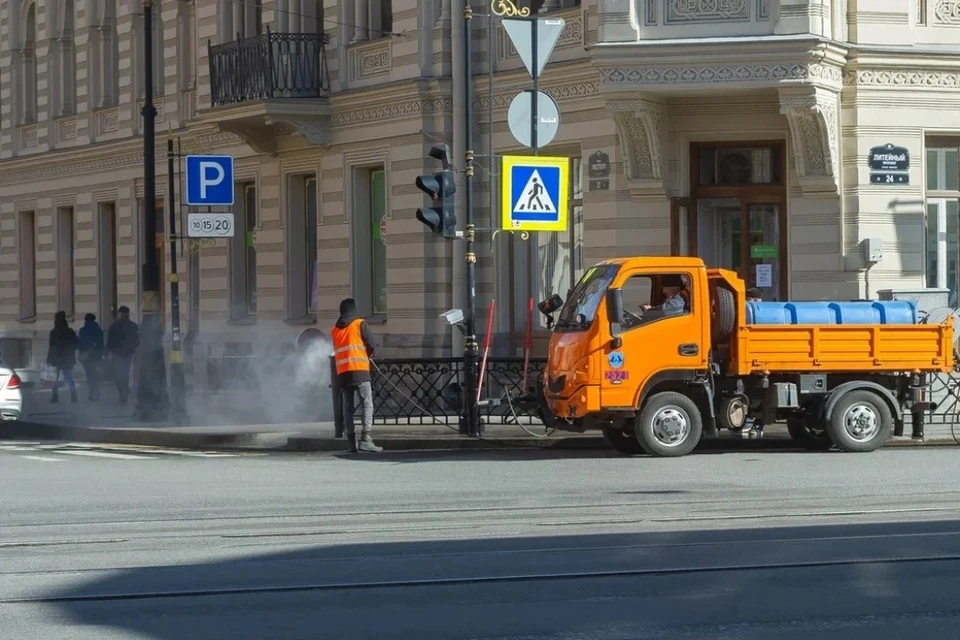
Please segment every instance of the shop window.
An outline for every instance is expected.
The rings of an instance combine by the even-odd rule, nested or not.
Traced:
[[[926,155],[926,194],[925,279],[926,287],[950,289],[950,306],[958,304],[958,279],[958,261],[960,257],[960,142],[955,146],[945,146],[928,149]]]
[[[19,315],[19,320],[32,320],[36,318],[36,219],[34,211],[27,211],[19,213],[18,226],[18,261],[20,286]]]
[[[316,173],[289,175],[286,206],[287,226],[287,314],[289,320],[311,322],[315,320],[316,299],[317,227],[317,208],[318,202]]]
[[[258,203],[258,193],[254,181],[235,184],[235,217],[236,227],[234,236],[230,241],[231,287],[230,291],[231,309],[231,320],[239,320],[255,316],[257,312],[257,257],[256,238]]]
[[[318,309],[318,244],[317,240],[318,208],[317,196],[318,192],[317,177],[310,177],[305,182],[305,190],[304,199],[306,204],[305,211],[305,221],[304,232],[306,240],[305,255],[305,268],[308,275],[308,285],[306,293],[306,299],[309,311],[314,314]]]
[[[57,211],[57,227],[56,231],[57,297],[58,310],[65,312],[68,318],[73,318],[75,310],[74,247],[75,243],[74,228],[74,207],[60,207]]]

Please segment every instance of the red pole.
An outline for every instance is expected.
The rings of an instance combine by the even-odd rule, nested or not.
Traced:
[[[487,328],[484,351],[481,365],[479,379],[477,387],[477,393],[476,402],[479,403],[480,401],[485,371],[492,334],[492,328],[494,315],[495,301],[491,300],[489,307]]]
[[[527,326],[527,330],[525,346],[525,352],[523,374],[523,379],[521,389],[521,395],[525,395],[527,391],[529,360],[530,354],[532,347],[532,334],[533,312],[534,300],[530,296],[528,303]]]

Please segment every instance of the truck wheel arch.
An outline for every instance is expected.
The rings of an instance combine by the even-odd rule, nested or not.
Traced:
[[[677,391],[683,393],[688,393],[690,387],[702,372],[691,370],[681,370],[672,369],[658,371],[647,380],[638,394],[635,405],[638,412],[642,411],[645,402],[652,394],[664,391]],[[700,410],[703,423],[704,434],[712,437],[717,435],[716,421],[712,390],[709,385],[698,384],[695,385],[703,389],[703,394],[695,394],[692,398]]]
[[[839,385],[831,391],[824,406],[823,415],[824,420],[830,420],[835,406],[846,393],[856,390],[867,390],[877,394],[880,398],[884,400],[891,410],[896,426],[902,425],[903,415],[899,404],[896,398],[890,390],[874,382],[868,381],[849,381]]]

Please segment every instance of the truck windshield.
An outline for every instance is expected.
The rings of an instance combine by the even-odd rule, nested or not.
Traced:
[[[619,265],[601,265],[589,268],[574,289],[561,310],[559,318],[555,328],[556,332],[582,331],[590,327],[604,295],[619,269]]]

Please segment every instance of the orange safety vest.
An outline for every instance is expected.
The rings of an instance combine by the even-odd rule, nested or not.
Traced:
[[[362,319],[356,319],[345,327],[333,327],[332,334],[337,375],[354,371],[370,371],[370,363],[366,347],[363,342],[361,332]]]

